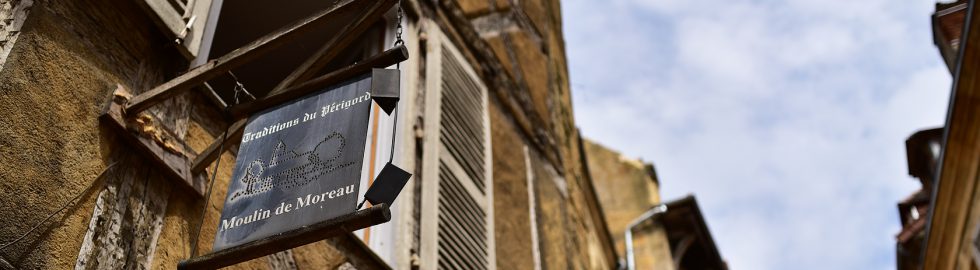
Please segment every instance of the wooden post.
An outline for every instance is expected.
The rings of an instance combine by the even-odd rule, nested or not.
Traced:
[[[381,204],[336,218],[311,225],[263,239],[211,253],[179,262],[177,268],[181,270],[202,269],[216,269],[307,244],[322,240],[330,237],[372,226],[390,221],[391,217],[390,211],[387,205]]]

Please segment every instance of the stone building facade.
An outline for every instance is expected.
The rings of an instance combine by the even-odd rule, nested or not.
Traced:
[[[586,168],[590,173],[601,207],[601,212],[605,215],[608,227],[616,243],[617,252],[623,258],[621,262],[622,266],[637,269],[678,270],[689,269],[727,269],[727,265],[717,248],[694,196],[690,195],[674,200],[662,201],[660,194],[660,182],[653,164],[630,158],[592,141],[585,140],[584,147],[587,159]]]
[[[127,130],[117,130],[99,119],[111,102],[125,103],[197,68],[208,68],[208,62],[318,11],[368,0],[265,2],[220,1],[16,0],[0,2],[0,180],[0,245],[0,268],[33,269],[172,269],[194,251],[209,252],[237,153],[234,142],[203,170],[178,180],[151,155],[138,151],[132,141],[147,142],[187,166],[215,144],[237,119],[224,108],[235,103],[234,81],[238,81],[259,98],[276,93],[287,76],[346,24],[336,24],[302,35],[297,42],[229,70],[228,75],[215,76],[185,92],[152,105],[145,112],[127,116]],[[612,269],[622,261],[595,189],[586,167],[586,154],[573,118],[559,0],[493,1],[404,1],[403,36],[411,58],[399,65],[403,73],[397,123],[387,116],[375,116],[370,161],[384,161],[389,140],[395,142],[394,163],[415,174],[392,208],[391,222],[234,265],[231,269],[425,269],[448,268],[487,269]],[[389,48],[395,37],[398,14],[386,9],[380,19],[351,42],[351,47],[296,81],[347,66]],[[217,176],[210,199],[201,192],[213,173]],[[127,89],[131,96],[112,94],[118,88]],[[385,136],[396,125],[395,139]]]

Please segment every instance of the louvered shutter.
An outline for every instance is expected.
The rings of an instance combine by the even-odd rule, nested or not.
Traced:
[[[209,14],[211,8],[212,0],[137,0],[143,4],[146,9],[156,15],[154,19],[174,41],[178,43],[182,54],[189,59],[195,59],[199,54],[204,33],[205,26],[208,20]]]
[[[491,179],[490,141],[487,90],[461,55],[432,24],[426,61],[425,124],[422,182],[422,210],[420,251],[422,260],[422,269],[495,269],[493,210],[493,193]]]

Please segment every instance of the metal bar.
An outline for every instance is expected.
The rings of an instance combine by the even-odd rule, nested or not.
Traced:
[[[231,108],[231,114],[235,117],[244,117],[256,112],[279,105],[283,103],[300,97],[322,89],[323,87],[343,81],[365,73],[369,71],[373,68],[381,68],[390,66],[405,60],[409,57],[407,48],[403,46],[398,46],[353,65],[329,73],[312,79],[301,84],[288,88],[281,93],[273,95],[251,102],[242,104]]]
[[[206,81],[204,84],[203,82],[203,87],[207,90],[206,95],[207,98],[213,103],[222,109],[227,107],[228,105],[227,104],[213,88]]]
[[[361,16],[354,22],[346,26],[314,53],[303,63],[278,84],[268,95],[274,95],[284,92],[289,87],[294,85],[298,82],[303,82],[315,75],[319,70],[343,51],[387,11],[398,1],[396,0],[385,0],[379,1],[368,9],[365,14]]]
[[[262,37],[219,58],[212,60],[144,93],[132,98],[125,108],[127,114],[132,115],[142,111],[156,103],[186,91],[192,87],[224,73],[231,69],[262,56],[280,46],[319,26],[326,25],[344,16],[345,13],[362,11],[365,6],[375,2],[375,0],[352,0],[351,2],[328,9],[317,13],[296,23]]]
[[[247,119],[242,118],[232,124],[227,131],[229,136],[225,137],[224,133],[218,135],[218,139],[214,141],[200,154],[194,159],[191,165],[191,172],[196,175],[197,173],[201,172],[222,154],[218,152],[222,143],[224,149],[228,150],[233,143],[238,141],[241,138]],[[227,138],[222,142],[221,138]]]
[[[183,270],[200,269],[215,269],[228,266],[288,249],[322,240],[334,236],[390,221],[391,217],[390,211],[387,205],[381,204],[369,208],[315,224],[279,234],[271,237],[255,241],[182,261],[178,264],[177,269]]]

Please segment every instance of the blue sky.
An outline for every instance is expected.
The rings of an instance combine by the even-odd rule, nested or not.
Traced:
[[[916,130],[940,126],[944,122],[951,78],[932,42],[930,17],[935,1],[862,0],[858,1],[798,0],[775,1],[643,0],[615,0],[605,1],[563,0],[562,9],[576,120],[585,136],[658,167],[664,200],[696,194],[717,244],[733,269],[894,269],[894,235],[900,230],[895,204],[918,188],[918,183],[907,175],[904,140]]]

